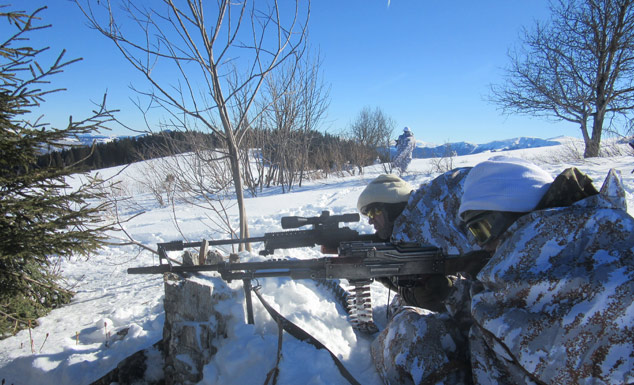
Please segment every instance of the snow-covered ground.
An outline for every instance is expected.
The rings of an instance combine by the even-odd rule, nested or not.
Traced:
[[[161,275],[127,275],[127,267],[157,265],[157,258],[151,253],[132,246],[111,246],[88,258],[61,262],[61,269],[67,283],[77,293],[71,303],[38,320],[39,326],[0,341],[0,379],[9,384],[90,384],[115,368],[118,362],[137,351],[151,346],[162,338],[163,314],[163,284]],[[265,299],[283,315],[317,338],[336,354],[356,379],[363,384],[380,384],[369,354],[372,338],[354,331],[343,308],[330,290],[311,281],[295,281],[279,278],[260,279]],[[254,297],[255,325],[246,325],[242,286],[239,281],[228,284],[237,299],[226,304],[226,312],[234,313],[236,321],[230,325],[228,338],[222,341],[213,361],[205,367],[202,384],[238,384],[263,383],[267,372],[274,366],[277,349],[277,326]],[[367,183],[384,171],[380,165],[365,168],[365,174],[312,181],[282,196],[276,187],[246,201],[251,237],[282,230],[279,218],[289,215],[315,216],[326,210],[339,214],[356,212],[356,199]],[[149,192],[143,190],[138,181],[143,170],[143,162],[127,168],[116,177],[134,197],[135,204],[126,206],[124,215],[145,212],[124,226],[135,239],[152,248],[159,242],[182,239],[171,218],[172,208],[160,208]],[[554,175],[568,167],[575,166],[590,175],[599,189],[610,167],[620,170],[627,193],[629,213],[634,213],[634,157],[626,155],[568,162],[568,145],[507,151],[503,154],[532,160]],[[346,384],[327,353],[285,334],[278,384]],[[179,219],[178,225],[189,241],[214,238],[209,226],[201,224],[206,218],[199,208],[180,204],[176,209]],[[433,159],[414,159],[404,178],[416,187],[439,174],[432,171]],[[385,327],[387,291],[376,282],[372,287],[375,320],[380,328]],[[453,158],[453,167],[472,166],[494,155],[490,152]],[[316,249],[277,250],[274,257],[314,258],[321,256]],[[156,379],[163,374],[157,358],[148,367],[146,379]],[[362,233],[371,233],[372,229],[363,218],[361,222],[348,224]],[[100,171],[105,176],[116,174],[121,168]],[[118,338],[117,331],[129,328],[126,337]]]

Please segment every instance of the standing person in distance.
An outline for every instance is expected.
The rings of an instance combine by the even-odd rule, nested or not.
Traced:
[[[400,175],[403,175],[406,171],[412,159],[413,150],[415,149],[416,142],[412,132],[410,128],[406,126],[403,130],[403,132],[396,141],[396,154],[392,162],[393,167],[399,170]]]

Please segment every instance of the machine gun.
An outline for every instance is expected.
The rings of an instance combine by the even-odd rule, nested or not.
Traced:
[[[266,255],[273,254],[276,249],[283,249],[303,247],[311,247],[317,245],[322,245],[328,248],[336,250],[340,243],[352,241],[375,241],[379,239],[373,234],[361,234],[347,227],[339,227],[339,223],[352,222],[357,222],[361,219],[358,213],[351,213],[331,216],[329,211],[323,211],[320,216],[312,217],[287,216],[281,218],[281,225],[283,229],[297,228],[308,225],[312,225],[313,229],[266,233],[262,236],[240,239],[232,239],[185,243],[181,241],[175,241],[157,244],[160,259],[166,258],[165,251],[178,251],[190,247],[195,248],[207,245],[211,246],[246,243],[264,242],[264,249],[260,251],[260,255]]]
[[[251,297],[251,280],[266,277],[289,277],[293,279],[346,279],[360,287],[376,278],[397,276],[405,278],[418,277],[422,275],[446,275],[461,272],[473,273],[479,271],[488,260],[489,252],[476,251],[462,255],[447,255],[440,249],[434,246],[403,243],[399,244],[366,242],[342,242],[338,247],[339,256],[302,260],[275,260],[255,262],[226,262],[208,265],[174,266],[168,263],[156,266],[129,268],[128,274],[181,273],[217,271],[225,281],[243,280],[247,307],[247,321],[254,324]],[[352,300],[356,305],[356,311],[351,316],[354,325],[360,329],[371,330],[375,328],[372,319],[369,290],[355,293]]]

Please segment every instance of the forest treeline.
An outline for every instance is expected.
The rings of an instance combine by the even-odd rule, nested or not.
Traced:
[[[96,143],[92,145],[72,145],[59,150],[48,151],[38,157],[38,166],[48,166],[60,168],[73,167],[79,171],[88,171],[129,164],[141,160],[170,155],[173,147],[166,145],[171,142],[180,142],[179,148],[184,152],[193,150],[186,144],[194,142],[190,137],[206,137],[205,142],[217,143],[212,134],[204,134],[196,132],[187,133],[168,131],[132,137],[120,137],[108,142]]]
[[[269,185],[283,184],[289,172],[296,173],[308,171],[321,170],[327,174],[353,168],[359,169],[371,163],[378,157],[382,158],[381,152],[374,148],[368,148],[356,140],[317,131],[284,133],[267,130],[252,130],[244,140],[244,148],[257,149],[257,158],[250,161],[260,162],[271,169],[266,178]],[[213,133],[170,131],[161,132],[131,137],[120,137],[108,142],[95,143],[91,145],[74,145],[55,151],[49,151],[38,157],[38,165],[42,167],[54,167],[61,168],[70,167],[83,172],[124,165],[139,161],[192,152],[197,152],[204,148],[211,150],[220,149],[222,143]],[[304,151],[298,151],[299,146]]]

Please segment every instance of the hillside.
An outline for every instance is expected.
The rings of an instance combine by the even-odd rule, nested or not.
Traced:
[[[159,262],[150,252],[131,246],[109,246],[87,260],[60,261],[60,270],[68,285],[78,293],[70,304],[39,320],[40,327],[19,332],[13,337],[0,341],[0,378],[15,384],[90,384],[114,368],[119,361],[137,351],[151,346],[162,338],[163,316],[163,285],[161,276],[125,274],[128,267],[153,265]],[[373,367],[369,352],[372,339],[353,330],[343,309],[331,291],[310,281],[296,281],[278,278],[260,279],[265,298],[281,313],[320,340],[341,359],[350,372],[363,384],[377,385],[381,382]],[[227,302],[224,311],[235,316],[236,321],[230,325],[228,338],[220,342],[217,354],[205,368],[203,384],[234,384],[263,383],[267,372],[273,367],[277,348],[277,327],[260,305],[255,303],[255,325],[245,325],[243,292],[240,281],[225,285],[235,294],[235,301]],[[147,247],[154,248],[156,243],[180,239],[185,235],[189,241],[222,237],[200,208],[179,202],[175,207],[161,207],[141,183],[147,161],[135,163],[123,171],[121,167],[99,170],[103,177],[115,176],[125,188],[120,194],[124,216],[139,215],[125,225],[126,231]],[[280,218],[287,215],[314,216],[327,209],[336,214],[356,212],[356,199],[368,182],[384,171],[380,164],[365,169],[364,175],[351,175],[311,181],[291,193],[280,195],[280,189],[274,187],[246,200],[252,237],[273,231],[281,231]],[[572,160],[565,144],[553,143],[535,148],[535,142],[521,138],[510,143],[501,142],[477,153],[473,149],[466,155],[455,156],[453,167],[472,166],[492,155],[489,151],[505,150],[505,154],[532,160],[554,175],[573,165],[590,175],[598,188],[611,167],[621,172],[627,193],[628,213],[634,214],[634,163],[631,155],[585,160]],[[285,335],[278,384],[346,384],[327,354]],[[414,159],[404,178],[415,187],[436,177],[432,159]],[[372,287],[375,320],[381,329],[385,326],[388,291],[376,282]],[[321,255],[316,248],[277,251],[273,257],[314,258]],[[161,378],[160,355],[156,352],[146,373],[147,380]],[[370,233],[373,228],[364,219],[349,226],[363,233]],[[229,210],[233,224],[237,223],[234,207]],[[263,257],[241,254],[242,259],[255,259]],[[178,228],[171,217],[174,212],[178,213]],[[117,332],[125,329],[128,335],[119,339]],[[200,279],[212,279],[213,272]]]

